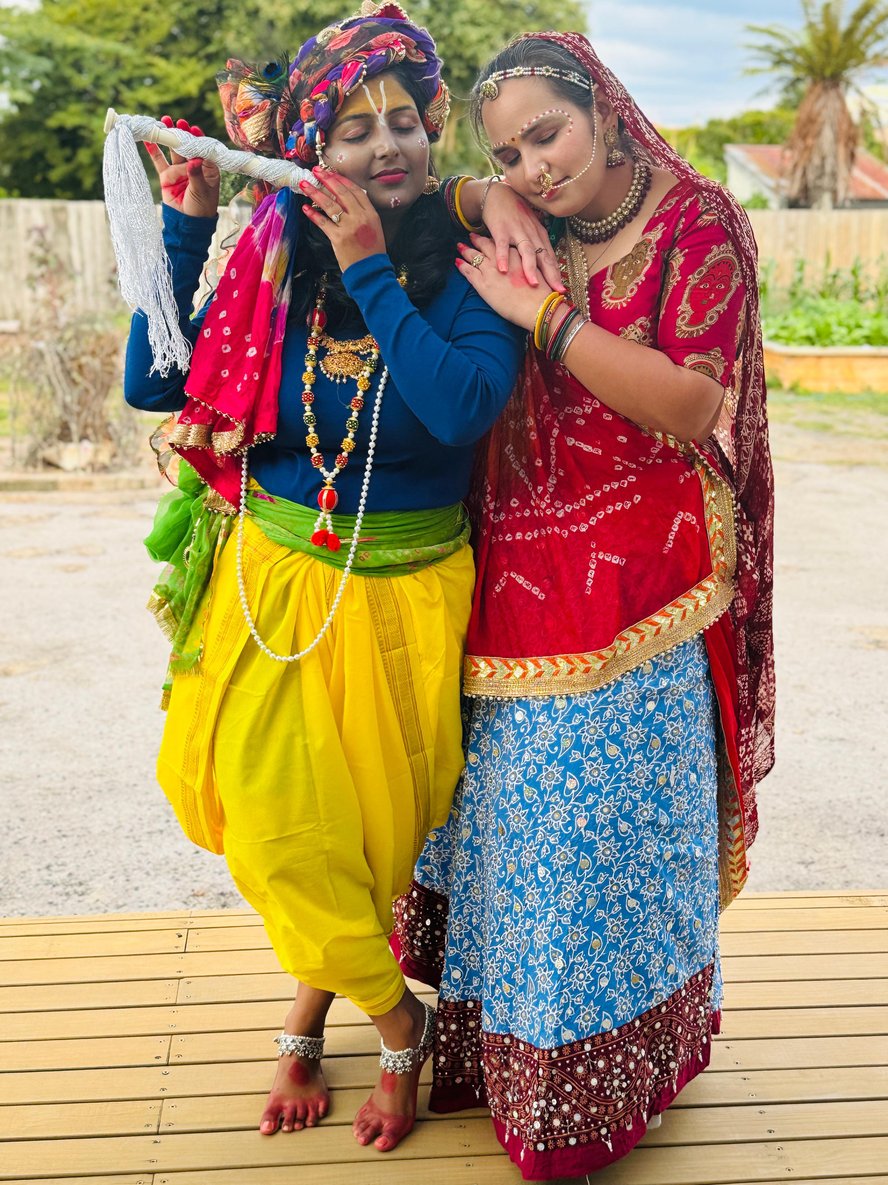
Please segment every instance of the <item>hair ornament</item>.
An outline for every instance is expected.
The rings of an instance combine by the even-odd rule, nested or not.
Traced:
[[[498,83],[509,79],[531,77],[557,78],[561,80],[594,91],[594,83],[588,74],[546,66],[519,66],[493,73],[480,83],[478,90],[480,98],[492,100],[498,97],[499,93]]]

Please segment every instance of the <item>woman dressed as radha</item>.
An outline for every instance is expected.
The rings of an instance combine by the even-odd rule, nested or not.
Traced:
[[[472,496],[477,572],[463,680],[467,764],[448,823],[431,836],[417,865],[413,887],[398,905],[397,944],[404,969],[440,987],[431,1108],[446,1112],[487,1102],[498,1137],[527,1180],[575,1176],[601,1168],[628,1153],[685,1085],[706,1067],[721,1018],[718,914],[743,887],[756,828],[755,787],[773,763],[774,694],[771,619],[773,501],[756,285],[756,249],[745,213],[722,187],[700,176],[664,142],[582,36],[542,32],[518,37],[483,69],[470,99],[476,125],[504,180],[464,181],[457,213],[468,227],[484,218],[495,239],[475,234],[462,248],[459,270],[490,305],[532,337],[516,390],[479,456]],[[502,221],[517,195],[538,212],[550,239],[509,242]],[[545,275],[553,248],[566,283],[531,286],[524,277],[526,256],[538,254]]]

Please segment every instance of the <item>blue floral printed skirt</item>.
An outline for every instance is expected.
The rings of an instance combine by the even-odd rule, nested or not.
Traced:
[[[414,887],[398,906],[397,936],[405,970],[440,986],[432,1108],[451,1110],[488,1103],[500,1139],[528,1180],[580,1175],[620,1158],[643,1136],[648,1118],[666,1108],[680,1089],[706,1065],[719,1010],[716,709],[702,634],[597,691],[566,697],[466,700],[467,765],[448,824],[430,836],[417,866]]]

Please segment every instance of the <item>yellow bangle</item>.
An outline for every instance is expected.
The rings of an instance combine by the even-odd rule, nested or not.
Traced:
[[[533,333],[533,338],[536,349],[543,349],[540,334],[545,317],[550,307],[564,300],[562,293],[550,292],[543,301],[538,311],[535,322]]]
[[[469,181],[475,179],[470,176],[461,176],[455,186],[453,192],[453,206],[459,220],[465,229],[471,232],[478,233],[484,229],[483,224],[473,224],[468,221],[462,209],[460,198],[462,188]]]

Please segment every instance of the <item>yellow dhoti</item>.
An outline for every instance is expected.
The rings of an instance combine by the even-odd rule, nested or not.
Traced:
[[[285,664],[271,660],[252,640],[239,603],[234,539],[219,553],[202,614],[202,658],[197,672],[175,676],[158,765],[159,780],[191,840],[225,856],[239,890],[261,915],[282,967],[307,985],[344,994],[371,1016],[394,1008],[405,988],[402,974],[388,946],[394,898],[406,891],[427,832],[446,820],[463,762],[459,699],[462,652],[474,577],[472,551],[465,545],[439,561],[398,576],[352,575],[332,624],[318,646],[303,661]],[[248,518],[244,534],[244,578],[249,603],[261,638],[282,655],[303,649],[312,642],[333,601],[342,573],[312,557],[273,542]]]

